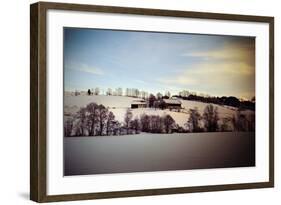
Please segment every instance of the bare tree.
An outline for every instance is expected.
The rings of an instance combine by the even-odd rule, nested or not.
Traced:
[[[131,95],[131,92],[129,88],[126,88],[126,90],[125,94],[127,97]]]
[[[100,91],[99,87],[97,87],[94,89],[94,93],[95,95],[99,95]]]
[[[199,125],[199,121],[201,120],[201,116],[200,113],[199,113],[197,108],[195,107],[194,109],[190,109],[189,111],[189,115],[190,115],[188,120],[186,124],[186,125],[192,133],[193,132],[198,132],[202,131],[202,129]]]
[[[149,126],[149,131],[153,133],[161,133],[163,129],[163,125],[162,127],[163,124],[161,124],[161,118],[157,115],[151,115],[149,119],[150,119],[150,124],[149,122],[150,128]]]
[[[83,107],[77,112],[76,118],[78,119],[77,125],[77,129],[81,130],[78,132],[83,136],[87,135],[86,134],[87,128],[87,109]]]
[[[149,107],[153,107],[154,105],[155,100],[156,102],[156,97],[152,94],[150,94],[149,97],[148,102],[149,100]]]
[[[162,95],[163,96],[159,91],[156,95],[156,97],[158,100],[162,99]]]
[[[140,93],[141,92],[137,89],[134,89],[134,97],[139,97]]]
[[[163,118],[164,122],[165,130],[166,133],[170,133],[172,130],[172,129],[175,124],[175,120],[169,115],[165,115]]]
[[[148,132],[149,131],[149,127],[150,119],[148,115],[144,114],[142,114],[140,120],[143,133],[144,132]]]
[[[153,107],[156,109],[160,108],[159,104],[160,106],[160,101],[156,100],[155,102],[154,100]]]
[[[64,124],[64,136],[66,137],[70,137],[72,135],[73,125],[73,118],[70,118],[66,119],[66,120]]]
[[[206,106],[203,115],[204,125],[207,131],[210,132],[214,132],[218,130],[218,119],[219,121],[218,112],[218,108],[213,106],[214,105],[210,104]]]
[[[82,125],[80,120],[76,118],[75,118],[73,122],[72,135],[75,136],[82,136]]]
[[[118,96],[122,96],[123,94],[123,92],[122,87],[121,89],[120,87],[116,89],[116,92]]]
[[[140,92],[141,98],[146,99],[148,98],[148,93],[144,91],[142,91]]]
[[[80,92],[77,90],[76,89],[74,95],[76,96],[80,95]]]
[[[127,134],[130,134],[131,124],[133,116],[133,115],[130,109],[128,108],[125,114],[124,123],[125,121],[125,126]]]
[[[236,115],[233,115],[232,120],[233,126],[235,131],[248,131],[249,123],[245,114],[244,114],[240,111],[238,110],[236,113]]]
[[[113,121],[113,135],[120,135],[121,131],[121,124],[117,121]]]
[[[106,95],[110,95],[108,96],[113,95],[113,92],[111,88],[108,88],[106,94]]]
[[[110,111],[108,114],[108,116],[106,126],[106,135],[111,135],[111,133],[113,133],[114,128],[115,118],[114,114]]]
[[[97,114],[98,105],[95,103],[91,103],[87,105],[86,108],[88,114],[87,115],[87,124],[89,135],[89,136],[93,136],[95,135],[96,125],[98,122],[98,112]]]
[[[231,118],[223,118],[222,121],[222,123],[220,127],[220,131],[224,132],[231,131],[231,129],[229,125],[230,121],[231,123]]]
[[[171,93],[168,91],[166,91],[165,94],[166,97],[170,98],[171,97]]]
[[[136,118],[131,122],[131,126],[132,128],[135,132],[135,134],[139,134],[140,133],[141,125],[140,120],[137,118]]]
[[[188,97],[190,94],[190,92],[186,90],[182,90],[184,91],[179,92],[179,96],[184,97]]]
[[[249,116],[249,126],[248,131],[255,131],[255,113],[251,113]]]
[[[108,114],[108,109],[103,106],[105,105],[98,105],[98,114],[99,130],[99,135],[102,136],[104,131],[105,126]]]
[[[162,110],[167,108],[167,104],[163,101],[165,100],[160,100],[158,105],[161,110],[162,108]]]
[[[161,117],[158,115],[149,115],[143,114],[140,119],[141,131],[145,132],[156,133],[171,133],[172,130],[175,126],[175,122],[173,118],[169,115],[164,115],[166,116]]]

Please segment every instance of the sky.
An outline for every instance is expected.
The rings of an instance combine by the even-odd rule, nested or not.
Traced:
[[[114,89],[120,87],[124,90],[127,88],[135,88],[155,94],[159,92],[164,94],[167,91],[174,95],[183,90],[188,90],[194,92],[208,94],[212,96],[234,96],[240,98],[251,99],[255,94],[255,38],[249,37],[211,35],[168,33],[110,30],[79,28],[64,28],[64,82],[65,90],[71,91],[78,90],[84,90],[97,87],[106,90],[110,88]]]

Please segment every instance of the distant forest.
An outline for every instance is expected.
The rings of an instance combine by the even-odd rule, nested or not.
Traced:
[[[226,96],[220,97],[213,97],[207,96],[207,97],[195,95],[192,94],[186,97],[180,96],[174,96],[185,100],[189,100],[198,101],[206,103],[211,103],[221,105],[225,105],[234,107],[238,108],[243,109],[255,110],[255,97],[253,97],[251,101],[243,101],[233,96],[227,97]]]

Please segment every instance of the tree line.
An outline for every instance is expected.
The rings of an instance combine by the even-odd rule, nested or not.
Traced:
[[[223,132],[230,131],[255,131],[255,114],[253,113],[248,114],[248,115],[244,113],[240,110],[238,109],[234,115],[230,117],[226,117],[221,120],[222,121],[219,125],[219,121],[220,119],[218,113],[218,108],[214,106],[210,104],[206,106],[202,115],[199,113],[197,108],[191,109],[189,111],[189,118],[186,124],[185,124],[188,128],[189,132],[215,132],[219,131]]]
[[[171,115],[167,114],[162,116],[143,114],[139,117],[134,117],[131,110],[127,109],[122,123],[115,119],[115,115],[107,108],[105,106],[94,103],[90,103],[86,107],[82,107],[77,113],[71,116],[66,116],[64,124],[64,137],[77,136],[101,136],[120,135],[139,134],[140,132],[155,133],[168,133],[207,132],[230,131],[255,131],[255,114],[245,115],[241,111],[237,111],[236,114],[229,118],[223,118],[221,124],[219,121],[218,109],[211,104],[207,105],[202,115],[199,113],[197,108],[189,109],[189,116],[184,127],[179,126],[172,117]]]
[[[123,91],[124,90],[120,87],[115,89],[109,88],[108,88],[105,90],[101,89],[98,87],[94,88],[92,88],[87,90],[87,95],[99,95],[116,96],[123,96],[139,98],[147,99],[149,95],[148,92],[144,91],[134,88],[127,88]]]
[[[240,109],[244,109],[255,110],[255,97],[252,98],[251,101],[243,101],[233,96],[226,97],[226,96],[221,97],[205,96],[200,96],[195,94],[191,94],[187,96],[180,96],[182,95],[176,96],[174,96],[185,100],[187,100],[198,101],[206,103],[209,103],[221,105],[225,105],[235,107]]]
[[[66,116],[64,124],[64,136],[97,136],[117,134],[115,129],[120,126],[118,121],[115,120],[114,114],[110,111],[105,106],[94,103],[89,103],[86,107],[82,107],[77,113],[72,116]]]
[[[71,116],[66,116],[64,124],[64,137],[77,136],[101,136],[120,135],[139,134],[140,132],[159,133],[171,133],[175,123],[174,119],[169,115],[160,116],[156,115],[150,115],[144,114],[139,117],[141,118],[133,118],[133,115],[130,109],[127,109],[124,117],[124,121],[125,122],[121,123],[115,119],[115,115],[105,107],[103,105],[99,105],[95,103],[89,103],[86,107],[82,107],[75,115]]]

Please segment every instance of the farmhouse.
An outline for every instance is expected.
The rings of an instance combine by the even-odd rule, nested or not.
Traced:
[[[141,108],[146,108],[147,106],[147,102],[144,100],[135,100],[131,103],[131,107],[132,109]]]
[[[176,99],[163,99],[163,100],[162,104],[163,103],[165,108],[168,109],[172,110],[173,109],[180,110],[181,108],[181,101],[180,101]]]

